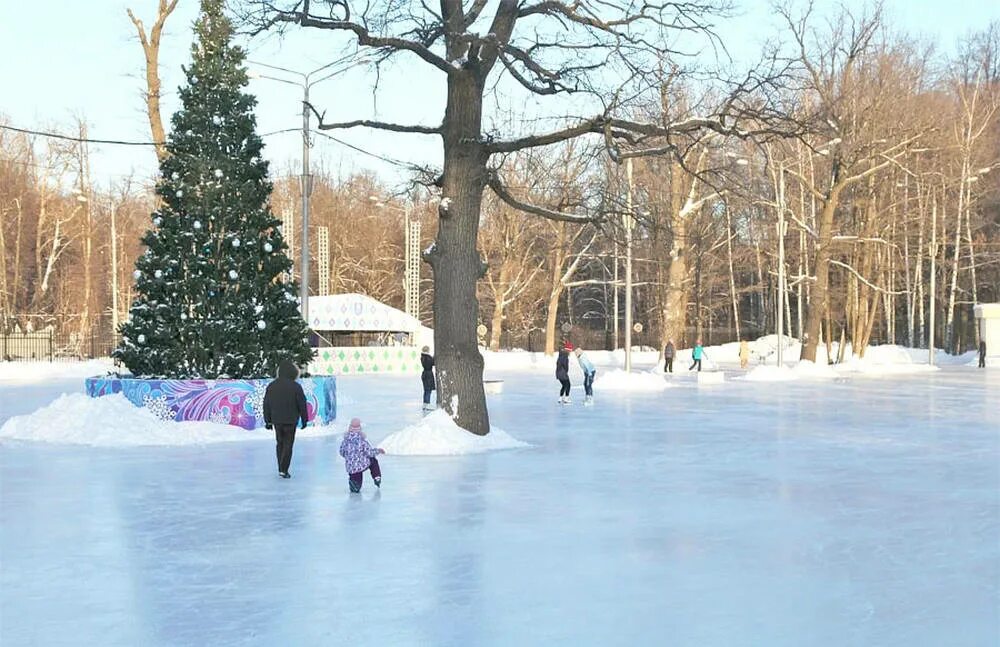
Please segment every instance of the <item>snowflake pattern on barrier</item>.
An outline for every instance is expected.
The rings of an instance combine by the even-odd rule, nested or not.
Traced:
[[[231,416],[229,411],[225,409],[218,409],[210,412],[209,415],[209,421],[218,424],[230,424],[231,420]]]
[[[143,398],[143,407],[151,411],[158,419],[165,421],[173,420],[176,416],[168,403],[165,395],[161,395],[157,397],[152,397],[146,394]]]
[[[263,420],[263,401],[266,390],[266,384],[259,384],[254,384],[253,391],[246,396],[246,405],[257,419]]]

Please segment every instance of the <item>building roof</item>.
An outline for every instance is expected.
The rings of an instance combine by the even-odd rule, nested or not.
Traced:
[[[420,321],[404,312],[365,295],[354,293],[309,297],[309,322],[311,329],[319,331],[360,331],[383,332],[405,332],[410,333],[418,331],[421,327]]]

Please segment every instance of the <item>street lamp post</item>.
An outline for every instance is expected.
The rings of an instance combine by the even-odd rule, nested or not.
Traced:
[[[414,253],[414,247],[419,245],[419,220],[411,222],[411,208],[408,202],[401,208],[386,204],[377,196],[371,195],[369,199],[376,208],[382,208],[403,213],[404,222],[404,309],[407,314],[420,319],[418,298],[419,284],[419,264],[415,263]]]
[[[929,323],[928,346],[928,362],[932,367],[935,363],[934,354],[935,319],[936,299],[936,272],[937,238],[936,234],[937,222],[937,199],[935,194],[932,204],[932,223],[931,242],[929,247],[930,265],[930,302]]]
[[[117,237],[116,216],[117,206],[112,202],[110,212],[111,256],[112,306],[112,340],[117,335],[119,323],[118,278]]]
[[[626,278],[625,307],[625,372],[631,372],[632,330],[632,235],[633,217],[632,213],[633,201],[633,169],[632,160],[630,157],[626,162],[626,168],[628,185],[627,202],[627,211],[624,224],[625,228],[626,264],[625,268]]]
[[[785,191],[784,168],[783,161],[779,168],[778,206],[777,210],[778,214],[777,230],[778,242],[778,289],[777,334],[778,338],[777,355],[777,367],[783,366],[784,327],[785,278],[785,249],[784,242],[786,231],[786,222],[784,218],[785,204]]]
[[[309,92],[311,87],[351,68],[351,63],[332,71],[328,71],[331,67],[344,64],[352,57],[346,57],[332,62],[306,73],[259,62],[247,61],[254,65],[279,71],[299,77],[301,81],[296,81],[255,73],[250,77],[267,79],[300,87],[303,91],[302,108],[302,166],[300,180],[302,221],[300,287],[300,312],[308,327],[309,321],[308,299],[309,295],[309,222],[310,198],[313,187],[309,156],[311,144],[310,137],[310,101]],[[328,72],[320,78],[314,80],[311,78],[321,72]]]

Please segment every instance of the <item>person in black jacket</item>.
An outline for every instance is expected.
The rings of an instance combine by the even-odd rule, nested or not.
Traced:
[[[571,386],[568,370],[569,370],[569,353],[574,349],[570,342],[566,341],[558,353],[556,365],[556,378],[561,384],[559,404],[568,404],[571,402],[569,398]]]
[[[985,368],[986,362],[986,344],[985,340],[981,340],[979,345],[978,368]]]
[[[295,381],[300,371],[291,360],[282,360],[279,365],[276,379],[269,384],[266,390],[263,402],[263,412],[266,429],[275,429],[276,443],[276,453],[279,475],[283,478],[290,478],[289,469],[297,425],[301,420],[301,428],[305,429],[308,419],[308,410],[303,388]]]
[[[423,387],[423,407],[424,411],[433,409],[430,398],[432,393],[435,389],[435,378],[433,370],[435,364],[433,356],[429,352],[429,346],[423,346],[420,360],[423,369],[421,373],[421,379]]]

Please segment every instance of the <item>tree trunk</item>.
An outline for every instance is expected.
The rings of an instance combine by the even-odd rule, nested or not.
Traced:
[[[963,159],[962,172],[962,183],[959,187],[958,205],[955,220],[955,232],[953,248],[953,259],[946,317],[945,337],[944,346],[948,353],[955,353],[954,318],[958,285],[959,263],[961,252],[962,215],[964,210],[965,186],[965,179],[968,173],[968,162]],[[946,230],[947,219],[943,209],[947,201],[942,201],[942,219],[945,224],[944,229]]]
[[[545,355],[555,355],[556,335],[556,328],[559,302],[563,289],[562,277],[564,264],[568,254],[565,223],[560,222],[555,224],[556,232],[556,239],[552,257],[552,263],[550,279],[550,290],[546,313],[545,344]]]
[[[85,141],[87,137],[87,128],[85,124],[81,124],[79,129],[81,142],[78,146],[79,180],[79,197],[85,200],[82,208],[84,217],[83,226],[83,290],[79,332],[81,345],[90,332],[92,311],[93,275],[92,259],[93,253],[93,238],[92,195],[90,191],[90,178],[89,151]]]
[[[480,133],[483,88],[471,72],[449,75],[446,112],[443,123],[444,173],[438,231],[434,248],[424,256],[432,267],[434,279],[434,332],[438,385],[438,403],[464,429],[479,436],[489,434],[489,420],[483,385],[484,360],[478,349],[476,331],[478,319],[477,282],[486,270],[477,249],[477,241],[482,192],[485,185],[487,154],[481,143]]]
[[[152,137],[155,144],[155,150],[158,160],[162,161],[167,155],[165,142],[166,138],[160,110],[161,82],[158,71],[158,59],[162,30],[166,19],[176,7],[178,0],[160,0],[157,17],[148,35],[141,21],[133,13],[130,8],[126,10],[135,27],[144,52],[146,75],[146,94],[147,116],[150,124]]]
[[[731,216],[731,212],[727,204],[726,209],[727,228],[726,232],[727,238],[727,255],[730,293],[732,310],[732,320],[737,340],[743,339],[740,330],[738,299],[737,294],[735,280],[733,259],[732,240],[735,233],[732,226]]]
[[[662,316],[667,339],[673,339],[677,345],[684,339],[687,302],[688,302],[687,285],[688,270],[687,265],[687,250],[682,242],[686,239],[685,223],[680,220],[676,220],[673,227],[673,235],[670,251],[670,262],[667,275],[666,298]]]
[[[495,352],[499,351],[502,331],[503,314],[505,305],[504,294],[504,287],[507,283],[507,264],[503,263],[500,270],[499,285],[496,291],[494,291],[494,304],[491,327],[490,341],[489,346],[491,351]]]
[[[0,333],[6,332],[11,311],[10,304],[11,301],[9,293],[7,274],[8,270],[7,263],[7,255],[5,231],[6,216],[6,212],[3,212],[3,222],[0,222]],[[13,202],[19,207],[19,202],[16,198]],[[5,359],[0,355],[0,361]]]
[[[810,300],[800,358],[815,362],[817,347],[820,341],[821,326],[824,310],[828,307],[829,291],[829,261],[831,257],[833,222],[841,187],[834,185],[824,203],[819,224],[814,260],[815,280]]]

